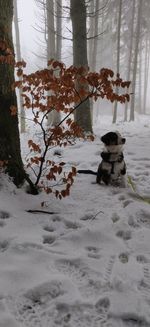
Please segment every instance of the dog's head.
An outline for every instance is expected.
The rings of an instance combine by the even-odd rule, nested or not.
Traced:
[[[101,137],[101,140],[104,144],[107,151],[113,153],[117,153],[121,151],[124,144],[125,144],[126,140],[126,139],[122,137],[120,133],[117,131],[115,132],[109,132]]]

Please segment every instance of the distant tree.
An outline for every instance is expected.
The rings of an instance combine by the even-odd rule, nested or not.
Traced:
[[[120,74],[120,47],[121,31],[121,25],[122,9],[122,0],[119,0],[118,16],[117,33],[117,55],[116,68],[117,74]],[[113,123],[116,123],[117,117],[117,104],[118,104],[116,100],[114,104],[113,119]],[[116,86],[116,92],[118,95],[119,90],[118,86],[117,88]]]
[[[130,105],[130,121],[134,121],[135,107],[135,96],[136,86],[137,68],[138,59],[139,47],[140,36],[141,28],[141,14],[142,10],[143,0],[139,0],[141,1],[137,1],[137,16],[135,32],[135,36],[134,53],[133,70],[132,87],[132,95]]]
[[[133,0],[131,4],[130,5],[132,6],[130,12],[131,10],[131,18],[129,24],[130,22],[130,29],[129,40],[129,44],[127,48],[127,71],[126,76],[127,80],[130,80],[132,75],[131,73],[132,67],[132,59],[133,47],[134,31],[135,12],[135,0]],[[126,101],[125,106],[124,117],[124,121],[127,121],[128,117],[128,104]]]
[[[42,19],[42,25],[38,27],[40,31],[44,34],[44,38],[46,43],[46,60],[47,62],[52,59],[54,59],[61,60],[62,36],[61,37],[62,31],[62,0],[57,0],[56,2],[53,0],[36,0],[36,2],[40,9],[40,13],[44,13],[41,15]],[[48,116],[47,124],[49,125],[53,125],[53,126],[57,125],[60,121],[61,120],[60,113],[55,110],[51,110],[51,111]]]
[[[21,53],[20,36],[19,28],[18,17],[18,13],[17,0],[13,0],[14,8],[14,18],[15,36],[16,45],[15,43],[16,60],[18,61],[20,61],[22,60]],[[18,92],[18,104],[20,112],[20,127],[21,133],[24,133],[25,131],[25,112],[23,106],[23,101],[21,93],[22,93],[21,89],[19,89]],[[19,77],[18,77],[19,79],[21,78]]]
[[[86,19],[86,7],[85,0],[70,0],[70,7],[72,24],[73,44],[73,64],[76,68],[81,66],[85,68],[86,69],[88,69],[87,47],[87,40]],[[91,112],[90,109],[90,102],[89,97],[83,104],[82,102],[80,106],[78,109],[75,113],[75,121],[87,132],[91,132],[92,130]],[[88,86],[89,85],[78,83],[78,78],[76,81],[77,85],[77,89],[80,90],[82,89],[86,93]]]

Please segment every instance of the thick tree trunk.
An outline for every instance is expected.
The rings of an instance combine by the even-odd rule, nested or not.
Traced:
[[[0,161],[8,160],[7,169],[10,176],[13,177],[14,182],[17,186],[23,182],[24,176],[24,172],[23,167],[20,150],[20,144],[18,124],[18,119],[17,115],[11,115],[10,106],[17,106],[16,96],[15,91],[12,90],[12,85],[14,81],[14,67],[9,64],[0,62]],[[6,41],[9,48],[13,49],[12,36],[12,30],[13,8],[13,0],[0,0],[0,41]]]
[[[70,1],[71,5],[71,14],[73,33],[73,62],[74,66],[79,67],[81,66],[86,67],[88,66],[87,51],[87,45],[86,24],[86,10],[85,1],[83,0],[72,0]],[[90,111],[90,103],[89,99],[88,99],[78,107],[78,108],[75,112],[75,121],[82,127],[85,132],[92,132],[91,112]],[[80,85],[77,85],[78,88],[80,88]],[[85,88],[87,87],[85,84]]]

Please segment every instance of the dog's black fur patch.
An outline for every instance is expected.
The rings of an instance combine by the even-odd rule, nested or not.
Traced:
[[[96,181],[99,185],[102,182],[106,184],[107,185],[117,183],[118,183],[120,179],[120,185],[124,186],[125,182],[123,177],[126,173],[126,165],[124,160],[124,156],[122,150],[122,148],[126,141],[126,139],[121,136],[119,132],[108,132],[108,133],[104,135],[101,137],[101,141],[103,142],[105,147],[103,152],[101,154],[102,160],[100,164],[99,165],[97,172],[95,172],[91,170],[78,170],[78,173],[91,174],[96,175]]]

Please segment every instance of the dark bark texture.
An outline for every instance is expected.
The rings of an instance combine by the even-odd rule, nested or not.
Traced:
[[[87,51],[87,42],[86,21],[86,9],[85,0],[71,0],[71,17],[72,21],[73,39],[73,62],[74,66],[79,67],[81,66],[86,67],[88,66]],[[90,102],[88,98],[84,103],[83,102],[75,112],[75,119],[80,126],[87,132],[92,132],[91,114],[90,109]],[[77,85],[77,88],[80,88],[80,85]],[[87,87],[85,84],[85,88]]]
[[[16,106],[17,108],[17,103],[15,91],[11,88],[14,81],[14,67],[9,64],[0,62],[0,160],[3,161],[5,160],[8,161],[6,172],[13,178],[14,183],[18,186],[23,182],[24,178],[24,171],[21,157],[20,144],[18,124],[18,119],[17,115],[11,115],[10,106]],[[9,48],[13,49],[12,34],[13,5],[13,0],[0,0],[0,41],[6,41]]]

